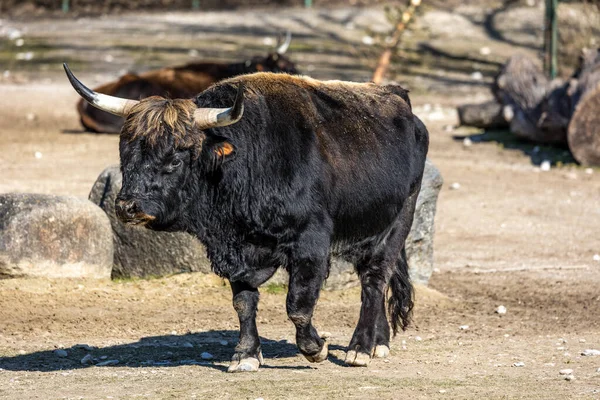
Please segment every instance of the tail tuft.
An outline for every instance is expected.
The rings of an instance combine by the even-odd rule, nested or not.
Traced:
[[[410,281],[407,262],[406,253],[403,248],[400,255],[396,263],[396,268],[392,276],[390,283],[391,294],[388,300],[388,312],[390,316],[394,337],[397,333],[399,328],[406,330],[409,325],[411,320],[412,310],[414,305],[413,298],[413,287]]]

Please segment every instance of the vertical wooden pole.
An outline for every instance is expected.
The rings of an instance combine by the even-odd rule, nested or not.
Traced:
[[[557,16],[558,0],[546,0],[546,16],[545,21],[544,44],[545,55],[544,56],[544,64],[546,72],[551,79],[555,78],[557,74],[557,53],[558,37]]]

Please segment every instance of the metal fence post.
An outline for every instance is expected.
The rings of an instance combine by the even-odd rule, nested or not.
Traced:
[[[62,0],[62,12],[64,13],[68,13],[70,8],[69,1],[70,0]]]
[[[198,10],[200,7],[200,0],[192,0],[192,9],[194,10]]]
[[[305,0],[304,3],[305,4],[305,8],[311,8],[312,6],[312,2],[313,4],[312,0]]]
[[[545,68],[550,78],[553,79],[557,76],[557,55],[558,37],[557,16],[558,0],[546,0],[546,17],[544,41],[545,53],[544,60]]]

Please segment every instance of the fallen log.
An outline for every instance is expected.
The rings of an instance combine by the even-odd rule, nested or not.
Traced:
[[[582,164],[600,166],[600,49],[584,50],[581,58],[580,67],[575,74],[577,78],[576,84],[571,85],[572,110],[573,114],[569,124],[567,136],[569,147],[576,160]]]
[[[503,105],[495,100],[480,104],[472,104],[462,105],[458,107],[459,124],[462,126],[471,126],[483,129],[499,129],[508,128],[509,124],[503,116]]]

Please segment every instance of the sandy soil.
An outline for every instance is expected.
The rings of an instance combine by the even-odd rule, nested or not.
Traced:
[[[416,27],[400,52],[412,61],[419,53],[429,62],[397,64],[392,72],[411,87],[415,112],[423,118],[431,132],[430,158],[440,169],[446,182],[440,196],[436,221],[436,270],[428,288],[418,288],[414,326],[394,339],[389,359],[375,361],[366,369],[344,367],[344,351],[358,318],[359,290],[324,293],[316,310],[316,327],[332,333],[329,362],[311,365],[295,350],[293,326],[285,316],[285,294],[277,287],[263,292],[258,319],[267,364],[256,374],[231,375],[224,372],[236,341],[237,325],[228,287],[214,277],[183,275],[155,280],[113,282],[16,280],[0,281],[0,398],[14,399],[37,398],[234,398],[238,399],[319,398],[413,398],[522,399],[600,398],[600,357],[582,357],[584,349],[600,349],[600,263],[592,259],[600,250],[600,172],[568,164],[543,172],[537,165],[547,149],[500,140],[479,142],[484,136],[473,136],[474,144],[467,148],[455,137],[480,133],[462,129],[448,129],[457,121],[452,108],[459,103],[484,99],[497,62],[514,50],[534,52],[535,36],[530,10],[523,23],[530,30],[514,28],[510,45],[489,36],[478,22],[482,12],[468,7],[454,15],[438,12],[423,17],[430,27]],[[14,23],[27,40],[58,44],[41,55],[38,65],[23,67],[24,60],[11,64],[11,75],[0,84],[0,192],[41,192],[85,197],[102,168],[118,161],[117,136],[78,134],[79,127],[73,106],[77,97],[59,74],[57,59],[64,56],[79,60],[83,78],[93,81],[105,79],[134,64],[130,60],[188,58],[186,47],[197,33],[184,33],[188,14],[122,16],[104,37],[97,36],[110,22],[106,20]],[[346,28],[350,22],[379,28],[376,9],[359,12],[336,10],[327,27],[314,34],[303,24],[312,16],[323,23],[329,14],[315,10],[313,16],[300,9],[267,16],[279,26],[291,25],[301,32],[292,51],[300,67],[320,78],[333,78],[337,70],[347,79],[361,80],[367,75],[376,51],[362,44],[364,28]],[[228,47],[216,50],[214,41],[205,45],[208,54],[228,60],[250,42],[255,46],[240,51],[257,51],[272,31],[258,29],[263,21],[250,11],[247,15],[224,13],[201,14],[202,33],[219,21],[228,21],[210,34],[221,37]],[[112,45],[112,39],[129,28],[131,40],[156,46],[142,57]],[[79,363],[88,352],[100,361],[119,360],[117,365],[98,367]],[[140,21],[154,21],[166,30],[159,40]],[[452,41],[441,32],[452,22],[458,24]],[[125,57],[108,64],[106,56],[116,48]],[[568,382],[558,373],[570,367],[577,380]],[[504,316],[493,313],[500,304],[509,310]],[[68,355],[62,359],[52,351],[63,347]],[[480,46],[492,49],[490,57],[481,56]],[[203,362],[201,352],[210,352],[215,359]],[[483,80],[470,76],[475,70],[483,73]],[[446,50],[445,56],[426,49]],[[458,190],[449,189],[454,182],[461,184]],[[561,152],[552,148],[549,158]],[[4,29],[12,22],[1,21]]]

